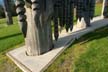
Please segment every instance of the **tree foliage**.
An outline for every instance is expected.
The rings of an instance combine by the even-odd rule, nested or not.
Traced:
[[[0,5],[0,18],[1,18],[5,17],[4,10],[3,11],[3,7],[4,6]]]

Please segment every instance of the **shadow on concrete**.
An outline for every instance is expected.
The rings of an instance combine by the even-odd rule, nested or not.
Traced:
[[[95,30],[95,31],[88,32],[88,33],[82,36],[81,36],[81,38],[79,38],[78,40],[75,40],[75,42],[73,42],[69,47],[72,46],[73,44],[76,44],[76,43],[81,43],[81,44],[86,43],[92,41],[93,40],[101,39],[101,38],[108,37],[108,25],[106,27],[105,26]],[[56,42],[57,43],[56,48],[53,49],[59,48],[62,47],[64,44],[63,43],[66,41],[66,39],[72,39],[68,42],[69,45],[70,41],[72,41],[74,37],[75,38],[75,35],[78,34],[81,32],[87,29],[87,28],[86,29],[79,30],[72,33],[69,35],[61,38],[59,38],[59,40]],[[96,27],[95,26],[96,24],[103,24],[103,22],[106,22],[107,21],[108,22],[108,20],[106,19],[99,20],[91,23],[91,27],[95,29]],[[62,40],[60,41],[60,40]],[[90,28],[90,27],[89,28]],[[62,41],[62,42],[61,42]]]
[[[104,27],[103,27],[94,31],[95,32],[91,32],[85,35],[78,40],[77,39],[76,43],[80,43],[83,44],[91,41],[96,40],[107,37],[108,39],[108,26]]]

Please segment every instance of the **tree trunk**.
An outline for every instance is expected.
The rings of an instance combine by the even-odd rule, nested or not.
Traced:
[[[13,21],[10,8],[11,7],[10,0],[3,0],[4,2],[4,10],[7,22],[8,26],[9,25],[13,24]]]

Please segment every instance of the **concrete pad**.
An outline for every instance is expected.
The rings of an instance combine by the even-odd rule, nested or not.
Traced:
[[[81,18],[81,22],[78,18],[77,25],[76,23],[77,28],[75,29],[80,30],[86,28],[86,24],[84,18]]]
[[[74,26],[74,28],[73,32],[71,32],[67,33],[64,29],[60,35],[60,37],[57,42],[55,41],[54,40],[55,47],[54,49],[42,55],[38,56],[26,56],[25,51],[26,50],[25,46],[18,48],[7,53],[7,56],[11,58],[20,69],[25,72],[42,72],[56,59],[67,47],[75,41],[75,39],[78,39],[83,35],[95,30],[95,29],[106,26],[107,24],[108,26],[108,21],[107,19],[103,19],[100,17],[96,17],[92,20],[91,27],[86,28],[84,29],[78,30],[76,26]]]

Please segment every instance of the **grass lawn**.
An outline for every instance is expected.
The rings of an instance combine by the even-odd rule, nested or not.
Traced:
[[[44,72],[107,72],[108,70],[108,26],[106,27],[104,27],[93,32],[87,34],[83,36],[78,40],[77,40],[69,47],[58,57],[52,65],[50,65],[50,67]]]
[[[95,11],[95,16],[97,16],[101,15],[102,11],[102,4],[96,4]]]
[[[14,25],[7,26],[6,23],[5,19],[0,19],[0,72],[23,72],[9,59],[6,55],[5,56],[6,52],[10,51],[10,50],[18,47],[24,45],[24,39],[22,35],[20,30],[19,29],[18,22],[16,17],[12,18],[14,19]],[[82,54],[82,52],[84,52],[88,49],[90,48],[84,48],[84,49],[83,51],[83,46],[86,46],[78,43],[81,43],[78,41],[77,40],[75,44],[74,42],[74,45],[66,50],[54,63],[55,64],[53,64],[48,68],[46,72],[49,71],[47,72],[52,72],[53,69],[53,72],[55,72],[59,70],[60,72],[60,69],[57,69],[61,67],[64,71],[63,67],[64,69],[65,67],[65,62],[67,66],[67,63],[71,63],[69,65],[70,67],[76,67],[74,68],[76,72],[79,70],[80,70],[83,68],[79,69],[76,68],[80,68],[75,66],[80,66],[80,61],[77,60],[80,60],[80,53]],[[96,11],[95,16],[97,16],[101,14],[101,4],[97,4],[96,6],[96,10],[94,11]],[[76,54],[74,59],[73,60],[74,51],[75,49],[75,51],[77,54],[77,56]],[[81,48],[82,46],[81,51],[80,50],[80,46]],[[64,58],[64,57],[67,59],[66,61]],[[71,62],[74,60],[76,62]],[[76,63],[77,64],[72,64],[72,63]],[[73,68],[69,69],[71,70]],[[78,49],[76,48],[79,47]],[[103,29],[102,31],[104,31]],[[89,36],[88,34],[87,36]],[[99,47],[101,47],[100,45]],[[72,55],[71,53],[72,51]],[[72,56],[72,60],[71,58]],[[83,70],[85,70],[84,68]],[[83,37],[82,38],[83,40]],[[84,38],[85,40],[85,37]]]
[[[7,26],[5,22],[5,19],[0,19],[0,72],[21,72],[21,71],[9,58],[5,55],[7,51],[11,50],[12,49],[22,45],[24,41],[24,39],[19,29],[18,22],[16,17],[12,18],[14,19],[14,25]]]

